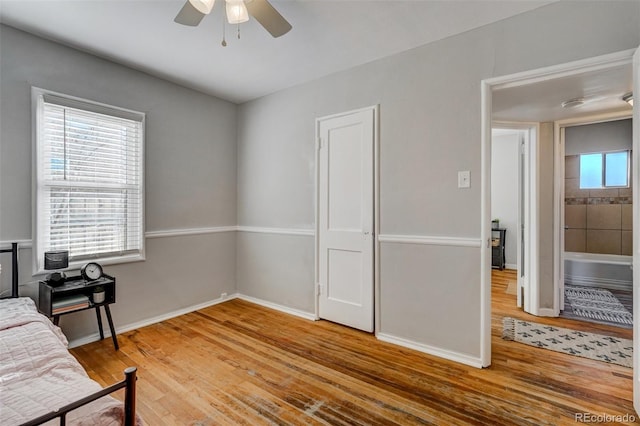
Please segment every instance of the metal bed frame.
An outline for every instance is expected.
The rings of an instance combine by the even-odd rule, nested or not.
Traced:
[[[124,379],[112,385],[46,414],[24,423],[19,426],[36,426],[59,417],[61,426],[66,426],[66,417],[69,412],[118,390],[125,388],[124,409],[124,426],[134,426],[136,423],[136,395],[137,367],[130,367],[124,370]],[[0,249],[0,253],[12,253],[12,278],[11,295],[5,298],[15,298],[19,297],[18,268],[18,243],[13,242],[10,249]]]
[[[19,297],[18,294],[18,243],[13,242],[15,243],[11,243],[11,249],[0,249],[0,253],[12,253],[12,281],[11,294],[10,298],[15,298]]]

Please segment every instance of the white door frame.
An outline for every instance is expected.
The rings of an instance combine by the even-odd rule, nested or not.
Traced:
[[[640,47],[635,50],[632,58],[633,76],[633,82],[635,94],[635,105],[633,109],[632,152],[632,177],[633,181],[632,196],[633,201],[632,208],[633,219],[632,223],[633,235],[633,311],[637,313],[640,309],[640,255],[639,251],[640,247],[640,221],[638,216],[640,212],[640,208],[637,201],[640,194],[640,188],[637,187],[640,183],[640,145],[640,107],[638,104],[638,94],[640,91]],[[636,314],[633,319],[633,403],[636,413],[640,413],[640,317]]]
[[[565,234],[564,230],[565,224],[565,205],[564,201],[565,195],[565,128],[576,126],[628,119],[632,117],[632,112],[627,110],[597,114],[561,120],[554,122],[554,216],[554,223],[559,224],[554,229],[554,312],[557,317],[564,308],[564,260]]]
[[[480,220],[482,245],[480,258],[481,264],[481,354],[482,366],[489,366],[491,362],[491,253],[490,249],[491,227],[491,202],[490,193],[492,102],[492,90],[523,86],[535,83],[607,68],[629,64],[636,49],[631,49],[624,51],[605,55],[528,71],[481,80],[481,211]],[[539,294],[538,283],[531,282],[531,291]],[[634,236],[639,231],[634,229]],[[557,282],[553,285],[557,289]],[[633,157],[639,154],[634,152]]]
[[[319,263],[320,259],[319,240],[320,226],[319,222],[320,194],[319,188],[320,180],[320,158],[319,154],[320,146],[320,122],[326,120],[364,111],[373,111],[374,121],[373,174],[373,198],[374,202],[373,209],[373,233],[374,257],[373,261],[374,299],[373,303],[374,309],[374,333],[377,333],[380,328],[380,317],[379,252],[379,219],[380,215],[379,198],[380,177],[379,168],[379,136],[380,134],[379,105],[375,105],[357,109],[320,117],[316,118],[315,125],[315,210],[315,240],[314,244],[315,252],[314,258],[315,306],[315,319],[320,320],[319,309],[320,290],[319,273]]]

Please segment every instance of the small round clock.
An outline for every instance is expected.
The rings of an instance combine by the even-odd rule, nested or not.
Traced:
[[[96,280],[103,276],[103,271],[102,266],[97,263],[93,262],[89,262],[82,267],[80,271],[81,276],[86,280],[91,281]]]

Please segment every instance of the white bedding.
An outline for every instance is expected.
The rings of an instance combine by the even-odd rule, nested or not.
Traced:
[[[4,426],[17,425],[49,412],[101,389],[100,385],[88,377],[81,365],[67,350],[67,339],[58,327],[53,325],[49,319],[38,313],[34,303],[30,298],[0,299],[0,424]],[[122,424],[123,407],[121,402],[109,396],[100,399],[67,414],[67,425],[98,425],[113,426]],[[56,425],[60,422],[56,420],[45,425]]]

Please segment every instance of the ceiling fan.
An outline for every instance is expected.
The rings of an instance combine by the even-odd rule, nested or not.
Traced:
[[[274,38],[279,37],[287,33],[292,27],[290,23],[266,0],[225,0],[226,6],[227,20],[232,24],[237,24],[248,21],[250,15],[254,17]],[[204,17],[210,13],[216,0],[187,0],[183,7],[179,12],[174,21],[181,24],[191,26],[197,26]]]

